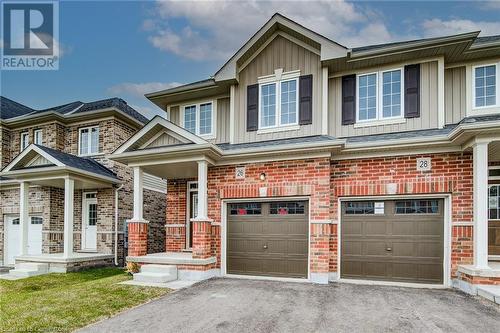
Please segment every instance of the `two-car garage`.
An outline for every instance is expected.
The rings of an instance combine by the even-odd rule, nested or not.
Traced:
[[[340,278],[345,279],[359,279],[434,284],[443,284],[444,236],[444,199],[417,199],[342,201],[341,206],[340,239]],[[232,202],[227,204],[226,273],[240,275],[303,278],[308,278],[309,217],[308,201],[297,201],[243,202]]]

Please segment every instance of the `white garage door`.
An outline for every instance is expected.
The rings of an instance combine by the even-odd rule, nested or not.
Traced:
[[[21,251],[21,241],[19,217],[17,216],[9,216],[5,219],[7,227],[7,241],[5,245],[5,252],[6,256],[5,260],[5,264],[12,265],[15,263],[15,257],[20,255]],[[28,230],[28,254],[34,255],[38,255],[42,253],[42,232],[43,218],[36,216],[30,217],[30,222]]]

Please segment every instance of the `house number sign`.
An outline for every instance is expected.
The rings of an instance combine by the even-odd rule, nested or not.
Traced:
[[[417,171],[431,171],[431,158],[417,158],[417,166],[416,164]]]
[[[245,167],[236,167],[235,172],[235,178],[238,179],[245,179]]]

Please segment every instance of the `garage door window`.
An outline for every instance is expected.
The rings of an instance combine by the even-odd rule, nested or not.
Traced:
[[[230,215],[260,215],[262,212],[262,208],[260,203],[241,203],[237,204],[231,204],[230,207]]]
[[[396,201],[395,206],[395,214],[438,214],[438,200],[405,200],[403,201]]]
[[[361,215],[374,214],[375,212],[374,206],[374,202],[347,202],[346,205],[345,215]]]
[[[304,203],[302,202],[278,202],[274,203],[270,203],[270,214],[273,215],[301,215],[305,214],[305,210]]]
[[[16,218],[12,220],[12,225],[19,225],[20,223],[20,219],[18,218]]]
[[[31,217],[31,224],[34,225],[41,225],[43,223],[43,219],[39,217]]]

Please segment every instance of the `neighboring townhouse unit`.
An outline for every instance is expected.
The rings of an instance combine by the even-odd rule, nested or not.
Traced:
[[[0,163],[1,172],[0,187],[0,266],[36,267],[17,265],[26,262],[42,264],[42,271],[46,268],[53,272],[76,270],[83,267],[119,264],[123,266],[126,253],[126,220],[132,216],[132,170],[124,165],[110,160],[106,157],[138,131],[148,120],[120,99],[116,98],[87,103],[75,102],[44,110],[35,110],[1,96],[0,131],[2,145]],[[144,213],[151,222],[149,252],[153,253],[164,250],[164,221],[166,181],[148,175],[144,181]]]
[[[500,36],[478,37],[479,32],[349,49],[280,15],[276,14],[231,57],[210,79],[145,95],[165,111],[167,120],[157,116],[116,150],[111,159],[128,165],[134,169],[134,214],[129,223],[129,262],[177,265],[179,278],[198,278],[240,275],[301,278],[320,283],[349,279],[459,287],[473,293],[477,284],[500,284],[500,211]],[[165,252],[147,256],[150,222],[144,214],[141,179],[143,172],[168,179]]]

